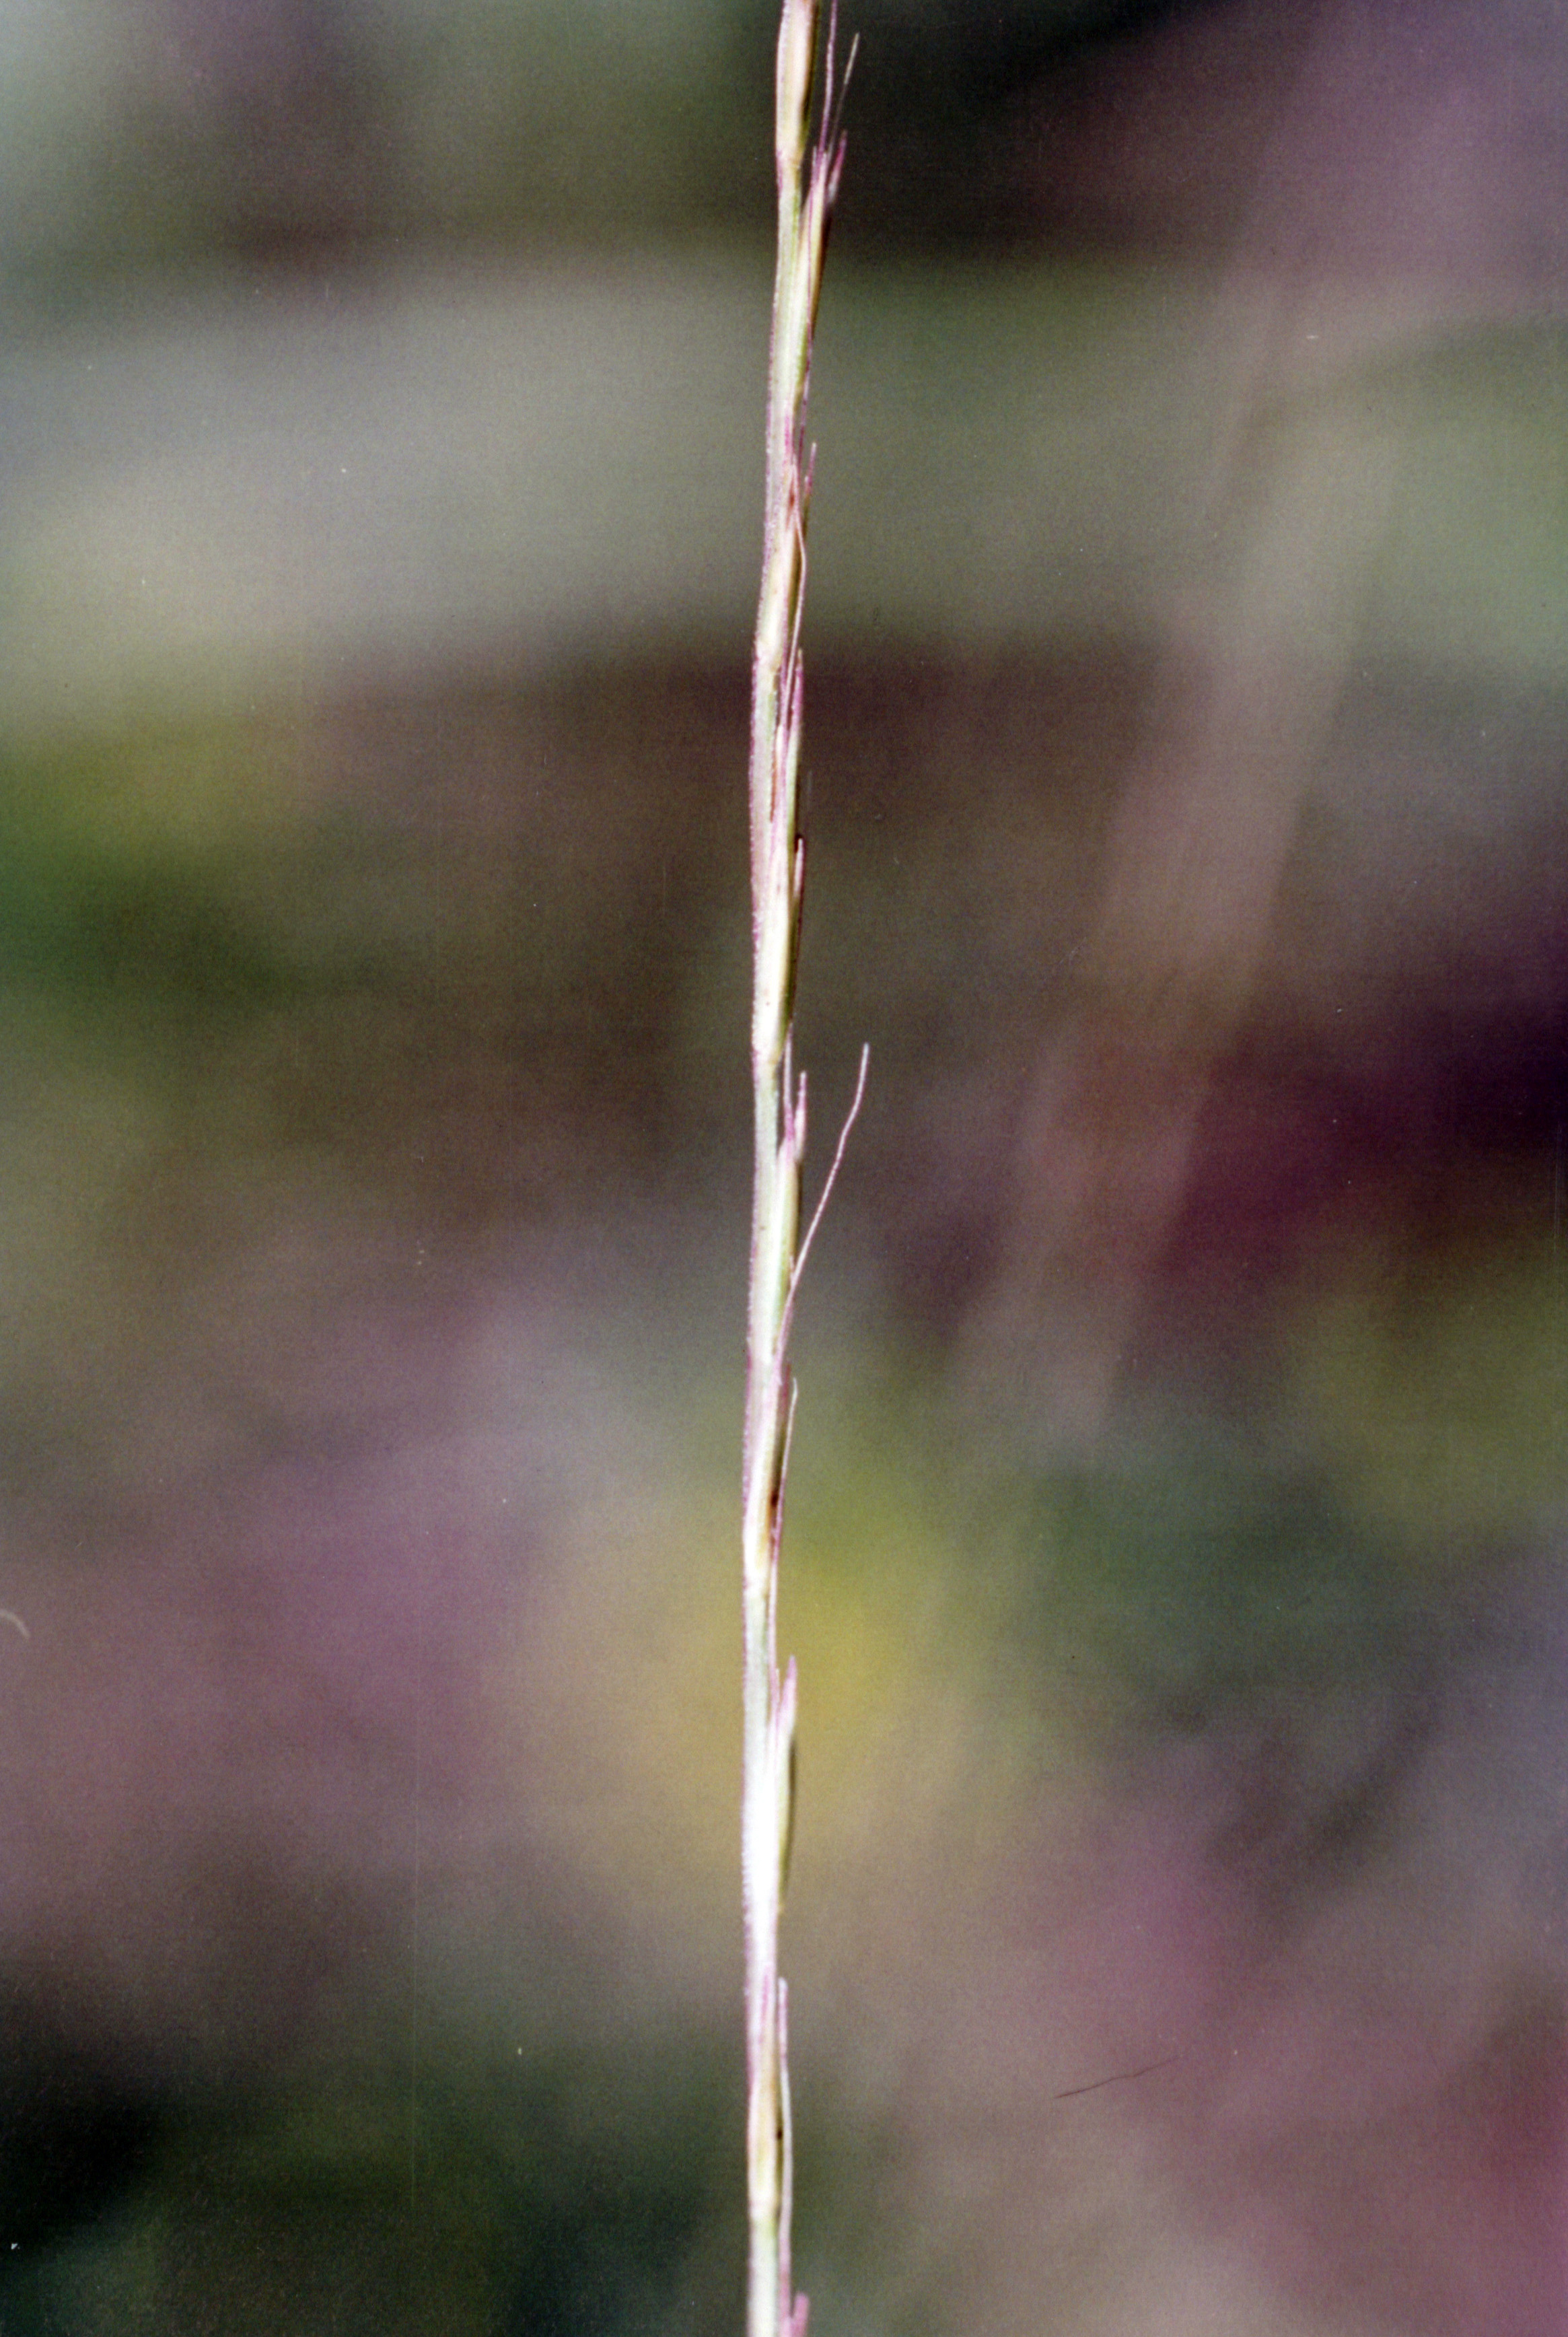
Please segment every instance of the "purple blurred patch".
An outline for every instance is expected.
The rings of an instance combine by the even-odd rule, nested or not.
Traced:
[[[83,1557],[41,1550],[7,1566],[7,1594],[31,1636],[6,1635],[0,1712],[0,1958],[19,1996],[35,2001],[62,2029],[209,2068],[246,2062],[302,2035],[406,1944],[415,1868],[434,1894],[492,1779],[485,1719],[487,1658],[520,1583],[521,1534],[505,1499],[515,1457],[495,1440],[451,1437],[343,1464],[280,1462],[242,1473]]]

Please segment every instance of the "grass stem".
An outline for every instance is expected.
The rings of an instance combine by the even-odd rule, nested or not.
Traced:
[[[823,44],[823,102],[811,129],[818,47],[818,0],[783,0],[777,54],[775,152],[778,194],[778,239],[767,396],[764,549],[754,659],[749,781],[754,975],[752,1035],[755,1141],[743,1464],[743,1609],[744,1639],[742,1851],[748,2090],[747,2137],[748,2248],[747,2337],[804,2337],[807,2301],[794,2293],[791,2262],[792,2130],[787,2053],[787,1992],[779,1972],[778,1936],[792,1831],[796,1682],[793,1660],[780,1677],[776,1648],[778,1570],[794,1390],[787,1348],[800,1264],[801,1172],[806,1135],[806,1080],[793,1064],[793,1012],[804,868],[797,791],[803,698],[801,634],[812,465],[804,435],[811,354],[826,240],[844,152],[834,108],[834,22]],[[863,1091],[864,1060],[851,1120]]]

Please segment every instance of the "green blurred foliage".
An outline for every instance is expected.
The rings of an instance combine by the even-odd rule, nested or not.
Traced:
[[[11,276],[73,298],[95,279],[221,259],[264,260],[448,241],[599,251],[739,229],[766,238],[772,218],[771,64],[777,15],[759,0],[665,0],[656,8],[604,0],[290,0],[205,10],[181,0],[117,0],[97,13],[18,9],[0,44],[0,195],[6,197],[0,249]],[[878,241],[951,243],[1016,227],[1017,198],[991,134],[1009,99],[1058,54],[1084,37],[1147,12],[1119,0],[1075,0],[980,11],[922,0],[872,0],[843,11],[843,36],[863,43],[853,129],[858,167],[844,208],[847,232]]]
[[[741,2088],[733,2049],[699,2038],[626,2038],[597,2049],[568,2045],[508,2061],[477,2057],[446,2025],[399,2090],[394,2069],[357,2084],[349,2070],[292,2073],[258,2096],[219,2098],[172,2123],[147,2177],[89,2229],[0,2269],[0,2309],[20,2337],[68,2328],[73,2337],[149,2337],[178,2327],[243,2337],[287,2326],[307,2337],[375,2332],[378,2337],[522,2337],[530,2332],[603,2332],[609,2337],[669,2327],[717,2331],[734,2324],[742,2294],[743,2219],[731,2212],[741,2149]]]
[[[1304,1303],[1287,1336],[1293,1400],[1302,1431],[1354,1514],[1399,1537],[1412,1566],[1439,1580],[1459,1575],[1475,1552],[1525,1540],[1560,1509],[1568,1485],[1568,1306],[1560,1237],[1510,1237],[1505,1223],[1489,1241],[1388,1263],[1373,1255]]]
[[[1218,1726],[1283,1695],[1304,1706],[1398,1673],[1408,1661],[1427,1599],[1391,1538],[1378,1541],[1338,1503],[1328,1481],[1198,1450],[1125,1468],[1057,1474],[1043,1482],[1026,1512],[1036,1557],[1024,1599],[1043,1675],[1059,1677],[1086,1664],[1099,1670],[1124,1717],[1137,1726],[1191,1734]]]

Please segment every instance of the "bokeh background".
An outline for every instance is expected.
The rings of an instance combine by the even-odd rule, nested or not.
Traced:
[[[872,1084],[805,1289],[783,1636],[802,1663],[802,1793],[787,1935],[798,2112],[797,2269],[823,2337],[1553,2337],[1568,2329],[1568,1297],[1563,1251],[1568,1048],[1568,24],[1560,0],[859,0],[849,161],[820,325],[807,725],[811,865],[799,1022],[822,1169],[865,1041]],[[624,2337],[736,2329],[741,2291],[736,1486],[748,1159],[744,762],[771,243],[771,7],[747,0],[7,0],[0,36],[0,2309],[6,2337]]]

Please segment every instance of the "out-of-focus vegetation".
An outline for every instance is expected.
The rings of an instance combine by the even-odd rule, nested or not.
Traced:
[[[127,271],[180,270],[214,256],[264,265],[356,250],[473,243],[545,253],[667,243],[745,229],[766,241],[771,234],[772,51],[777,19],[763,0],[672,0],[654,10],[611,0],[246,0],[211,10],[192,0],[118,0],[101,11],[15,7],[0,36],[0,247],[10,270],[68,300]],[[967,240],[1018,222],[1018,198],[983,134],[1054,55],[1128,10],[1115,0],[1048,0],[978,15],[903,0],[868,0],[856,26],[879,71],[856,91],[857,149],[866,158],[852,203],[861,231],[887,243]]]
[[[800,995],[819,1160],[864,1039],[873,1083],[803,1296],[785,1642],[802,1659],[802,1797],[789,1922],[803,2283],[825,2329],[1544,2336],[1561,2322],[1564,961],[1561,224],[1550,111],[1568,69],[1556,11],[1361,8],[965,9],[879,3],[862,12],[844,207],[821,323],[811,632],[811,877]],[[769,242],[769,11],[127,2],[98,12],[14,7],[0,28],[0,2318],[7,2330],[605,2331],[735,2326],[741,2254],[734,1567],[746,1163],[744,724]]]
[[[557,684],[340,706],[284,722],[177,730],[14,768],[5,1464],[14,1539],[5,1593],[34,1632],[9,1657],[14,1839],[51,1843],[12,1868],[19,2038],[47,2017],[114,2080],[102,2114],[52,2074],[19,2125],[122,2201],[102,2225],[28,2222],[15,2309],[92,2330],[210,2291],[236,2329],[275,2309],[480,2328],[730,2313],[726,2156],[676,2078],[696,2039],[721,2059],[733,1982],[730,1332],[744,1244],[744,1090],[726,1039],[743,1022],[744,942],[728,916],[742,818],[724,799],[745,714],[710,674],[619,669]],[[1029,1385],[972,1334],[1012,1206],[1008,1104],[1046,1032],[1082,1007],[1081,929],[1154,666],[1084,650],[1059,667],[819,669],[813,740],[838,787],[821,812],[803,994],[818,1095],[831,1098],[869,1030],[881,1082],[824,1243],[806,1335],[787,1636],[803,1665],[803,1803],[792,1914],[800,2083],[823,2129],[803,2144],[803,2237],[819,2289],[858,2322],[929,2312],[1000,2254],[1022,2280],[1013,2208],[962,2237],[948,2188],[979,2177],[1060,2216],[1115,2213],[1052,2097],[1191,2039],[1193,2016],[1158,2009],[1186,1967],[1075,1998],[1073,1927],[1095,1922],[1112,1841],[1160,1825],[1166,1761],[1201,1758],[1223,1867],[1306,1924],[1390,1871],[1477,1665],[1496,1664],[1509,1711],[1532,1710],[1528,1551],[1558,1492],[1551,1092],[1493,1117],[1494,1053],[1451,1041],[1382,1077],[1447,863],[1422,823],[1423,906],[1405,933],[1341,881],[1331,923],[1303,858],[1301,948],[1271,962],[1261,1017],[1228,1073],[1105,1446],[1044,1461]],[[550,2067],[603,2107],[580,2179],[536,2091]],[[1539,1796],[1507,1891],[1544,1904]],[[1113,2245],[1070,2297],[1137,2293]],[[1371,695],[1358,734],[1415,736],[1399,698]],[[288,1912],[288,1983],[272,1989],[271,1897]],[[116,1789],[80,1804],[71,1778],[104,1756]],[[197,1762],[173,1793],[154,1746],[167,1734]],[[1531,771],[1541,717],[1513,723],[1514,768]],[[1341,1053],[1335,986],[1355,982],[1359,1017]],[[630,2068],[683,2107],[652,2123]],[[1402,897],[1386,856],[1364,872],[1374,899]],[[117,1950],[81,1949],[115,1907]]]

